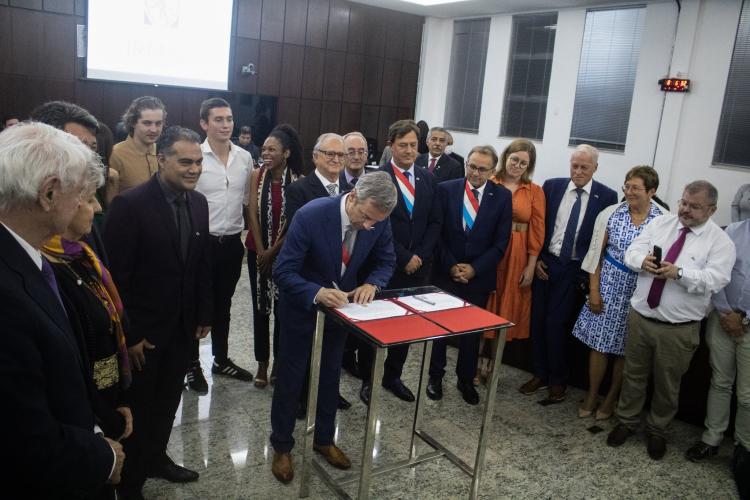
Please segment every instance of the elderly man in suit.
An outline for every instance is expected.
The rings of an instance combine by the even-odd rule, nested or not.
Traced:
[[[445,152],[449,139],[449,134],[447,130],[441,127],[433,127],[429,132],[427,143],[430,152],[419,155],[416,160],[416,164],[427,169],[432,174],[436,177],[438,183],[448,180],[464,178],[464,171],[463,164],[457,161]]]
[[[40,123],[18,124],[0,134],[0,309],[3,321],[0,355],[0,394],[6,410],[1,412],[0,423],[3,429],[3,466],[0,470],[0,478],[7,494],[33,498],[79,498],[100,494],[106,483],[118,483],[124,457],[121,444],[95,434],[95,419],[90,398],[95,388],[77,347],[76,340],[63,306],[51,267],[39,250],[48,239],[65,231],[78,209],[81,195],[102,182],[101,164],[93,153],[72,135]]]
[[[111,260],[111,272],[119,287],[122,300],[130,319],[128,349],[134,368],[131,397],[134,426],[133,436],[126,441],[126,451],[133,459],[125,468],[121,493],[126,498],[138,498],[146,477],[160,477],[177,483],[197,480],[198,474],[175,464],[166,453],[175,413],[180,400],[185,372],[191,361],[191,343],[209,333],[212,315],[211,268],[207,200],[195,188],[202,169],[200,138],[195,132],[181,127],[169,127],[157,141],[158,172],[145,183],[123,193],[114,199],[109,212],[104,237]]]
[[[510,191],[502,186],[488,181],[494,172],[499,158],[493,146],[475,146],[469,154],[466,169],[466,178],[447,181],[437,185],[443,216],[439,256],[435,271],[435,285],[479,307],[485,307],[490,292],[495,289],[497,264],[502,258],[510,239],[512,219],[512,196]],[[457,386],[467,404],[476,405],[479,401],[479,396],[472,383],[478,360],[480,337],[476,334],[460,337],[456,373],[458,378]],[[427,396],[434,400],[442,399],[442,379],[445,373],[446,357],[446,340],[437,340],[434,345],[431,358]]]
[[[418,149],[419,129],[413,120],[399,120],[389,127],[389,139],[392,151],[392,159],[390,163],[381,167],[380,171],[387,172],[398,192],[397,205],[390,216],[396,259],[396,269],[387,287],[391,289],[421,286],[429,284],[434,252],[439,238],[442,218],[437,192],[437,181],[427,170],[415,164]],[[401,377],[409,346],[403,345],[388,349],[381,385],[403,401],[412,402],[416,399],[411,390],[402,382]],[[373,350],[367,348],[360,351],[360,369],[364,379],[359,398],[368,405],[371,384],[379,381],[371,381]]]
[[[388,176],[381,173],[373,173],[361,179],[354,190],[341,196],[313,200],[298,211],[287,234],[287,239],[274,266],[274,279],[280,290],[279,306],[282,319],[278,363],[278,377],[273,397],[271,417],[272,427],[271,442],[275,450],[272,467],[273,474],[280,482],[287,483],[293,479],[291,451],[294,445],[293,433],[297,406],[309,362],[312,334],[315,324],[317,303],[333,308],[346,304],[350,299],[361,304],[370,302],[378,289],[388,283],[395,264],[391,231],[388,217],[396,202],[396,192]],[[346,335],[340,329],[326,328],[323,340],[314,447],[333,466],[343,469],[351,467],[350,459],[334,444],[335,420],[341,360]],[[371,272],[363,279],[358,279],[358,273],[366,263]]]
[[[568,371],[566,348],[566,339],[581,308],[583,295],[578,284],[582,282],[580,264],[589,246],[595,220],[600,211],[617,202],[617,194],[612,189],[592,179],[598,167],[598,150],[590,145],[583,144],[576,147],[570,158],[570,177],[549,179],[543,185],[546,201],[546,231],[544,245],[536,266],[536,278],[532,290],[531,336],[534,376],[520,387],[519,391],[527,396],[548,387],[548,401],[561,403],[565,398]]]

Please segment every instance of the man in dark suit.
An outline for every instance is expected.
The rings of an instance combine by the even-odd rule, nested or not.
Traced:
[[[444,152],[448,141],[448,131],[441,127],[433,127],[430,131],[427,140],[429,152],[418,156],[416,160],[416,164],[427,169],[430,173],[434,175],[438,183],[448,180],[464,178],[464,172],[463,163],[460,163]]]
[[[339,134],[325,133],[319,137],[313,149],[313,161],[315,168],[310,174],[294,182],[287,187],[286,198],[287,224],[290,225],[295,214],[300,208],[313,199],[324,197],[334,197],[348,190],[346,181],[340,179],[340,175],[344,168],[345,154],[343,138]]]
[[[512,219],[512,196],[509,190],[488,180],[493,175],[498,159],[495,149],[491,146],[478,146],[471,149],[466,169],[466,179],[448,181],[437,185],[443,218],[439,255],[435,270],[435,285],[481,308],[486,306],[489,293],[495,289],[497,263],[501,260],[510,239]],[[458,378],[457,386],[467,404],[476,405],[480,397],[472,384],[478,360],[480,338],[478,334],[460,336],[456,373]],[[430,375],[427,390],[427,396],[436,401],[442,398],[442,379],[445,373],[446,357],[446,340],[437,340],[434,344],[430,364]]]
[[[389,139],[392,151],[392,159],[390,163],[381,167],[381,171],[388,173],[398,192],[397,205],[390,217],[396,256],[396,269],[388,285],[388,289],[423,286],[429,283],[434,251],[439,237],[442,217],[437,192],[437,180],[424,169],[414,164],[417,153],[419,127],[411,120],[400,120],[389,126]],[[408,344],[389,348],[383,373],[382,386],[404,401],[413,402],[415,398],[411,390],[403,384],[401,377],[409,346]],[[373,349],[363,349],[360,353],[360,364],[363,381],[360,398],[368,405],[370,392],[371,376]]]
[[[249,152],[252,158],[254,166],[255,164],[256,166],[260,157],[260,150],[258,146],[253,143],[252,129],[249,125],[245,125],[240,127],[240,132],[237,141],[237,145]]]
[[[543,249],[536,266],[536,278],[532,287],[531,339],[532,344],[534,376],[519,388],[521,393],[528,395],[548,387],[548,401],[559,402],[564,401],[568,372],[566,346],[566,339],[583,304],[583,295],[580,284],[589,279],[580,269],[581,262],[589,247],[595,220],[600,211],[617,202],[617,194],[611,189],[592,179],[598,165],[598,149],[584,143],[576,148],[570,158],[570,178],[549,179],[543,185],[546,201],[546,231]]]
[[[101,163],[80,141],[71,135],[41,123],[18,124],[0,134],[0,314],[3,320],[0,348],[0,393],[4,406],[0,419],[0,425],[4,431],[0,479],[6,496],[20,498],[80,498],[101,494],[106,482],[118,483],[124,457],[120,443],[95,434],[95,419],[90,398],[95,388],[77,347],[76,340],[63,307],[51,267],[38,251],[48,239],[65,231],[78,209],[81,195],[102,182]]]
[[[310,358],[312,333],[315,327],[317,303],[333,308],[346,304],[350,299],[361,304],[370,302],[378,289],[388,283],[395,264],[390,224],[387,219],[396,202],[396,191],[386,174],[374,173],[361,178],[355,189],[342,196],[313,200],[298,211],[287,234],[287,238],[274,266],[274,279],[280,290],[279,306],[282,319],[278,362],[278,377],[273,397],[271,417],[272,427],[271,442],[275,450],[272,467],[273,474],[280,482],[287,483],[293,479],[291,451],[294,445],[293,434],[297,405]],[[349,469],[351,461],[334,443],[336,406],[342,353],[346,334],[339,328],[326,328],[323,339],[314,449],[325,457],[330,464],[338,468]],[[365,263],[370,263],[370,274],[363,280],[358,280],[358,273]]]
[[[130,397],[134,423],[133,435],[125,443],[126,451],[132,458],[125,467],[120,493],[126,498],[139,498],[146,477],[160,477],[176,483],[197,480],[198,474],[175,464],[166,453],[175,413],[180,400],[185,372],[191,361],[191,342],[208,334],[212,316],[211,275],[207,201],[203,195],[194,190],[202,169],[200,138],[195,132],[181,127],[169,127],[157,141],[158,172],[146,183],[126,191],[114,199],[109,210],[104,239],[111,258],[111,270],[130,320],[127,343],[134,370]]]

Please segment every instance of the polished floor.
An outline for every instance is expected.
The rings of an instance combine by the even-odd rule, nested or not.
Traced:
[[[670,433],[667,456],[659,462],[649,459],[641,433],[616,450],[605,445],[606,435],[613,425],[612,421],[601,423],[602,432],[590,432],[595,420],[578,418],[576,410],[584,393],[573,388],[564,403],[547,406],[537,404],[541,396],[523,396],[515,390],[529,375],[512,367],[502,366],[480,499],[514,498],[738,498],[729,467],[733,444],[727,438],[718,455],[702,465],[685,461],[684,452],[700,435],[700,428],[676,421]],[[143,496],[152,499],[288,499],[298,497],[299,477],[288,485],[280,485],[271,474],[270,463],[273,453],[269,443],[272,388],[258,389],[251,384],[220,377],[212,378],[210,371],[211,355],[210,339],[201,343],[201,358],[211,391],[205,396],[186,391],[176,417],[168,452],[175,461],[199,472],[200,481],[182,486],[155,479],[147,481]],[[471,480],[446,459],[441,459],[372,479],[371,499],[451,499],[468,497]],[[455,374],[446,375],[443,401],[425,402],[425,429],[472,464],[480,424],[481,406],[466,406],[455,387]],[[407,458],[413,406],[384,392],[374,462],[376,466]],[[337,443],[352,458],[353,468],[348,473],[328,468],[335,477],[349,477],[357,468],[361,458],[366,408],[358,399],[360,381],[343,374],[340,391],[353,405],[351,409],[339,413],[337,421]],[[251,313],[248,277],[244,269],[233,303],[229,355],[241,366],[257,369],[252,353]],[[419,366],[418,349],[412,348],[405,370],[404,382],[416,391]],[[334,498],[325,485],[313,474],[310,499]],[[455,350],[449,349],[449,367],[455,367]],[[298,422],[296,433],[299,451],[302,424]],[[357,495],[355,485],[346,489],[353,496]],[[293,453],[297,466],[302,454]],[[479,390],[483,401],[487,393]]]

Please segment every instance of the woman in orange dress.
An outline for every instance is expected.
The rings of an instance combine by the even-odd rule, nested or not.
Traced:
[[[531,181],[535,165],[536,153],[533,143],[526,139],[516,139],[505,148],[498,163],[496,175],[491,179],[497,184],[503,185],[512,192],[512,201],[513,223],[510,243],[497,269],[496,291],[491,294],[488,302],[487,309],[513,322],[516,326],[506,330],[506,340],[525,339],[529,337],[531,303],[531,285],[537,258],[543,246],[545,230],[545,196],[541,187]],[[492,360],[480,359],[478,377],[485,378],[492,368]],[[495,331],[485,333],[485,339],[495,339]]]

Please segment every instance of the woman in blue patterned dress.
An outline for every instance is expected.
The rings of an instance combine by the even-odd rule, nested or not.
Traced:
[[[579,410],[579,418],[590,417],[596,411],[596,420],[605,420],[612,415],[620,392],[624,362],[624,346],[626,338],[626,320],[629,308],[629,302],[636,285],[637,273],[630,270],[623,264],[624,253],[632,241],[654,217],[667,211],[652,200],[658,187],[658,174],[652,167],[638,166],[631,169],[626,175],[622,189],[625,195],[625,201],[607,208],[597,217],[590,247],[581,268],[589,273],[590,290],[588,299],[573,329],[573,335],[591,348],[589,359],[589,388],[587,396]],[[610,355],[615,357],[611,386],[602,404],[596,409],[599,388],[607,368]]]

